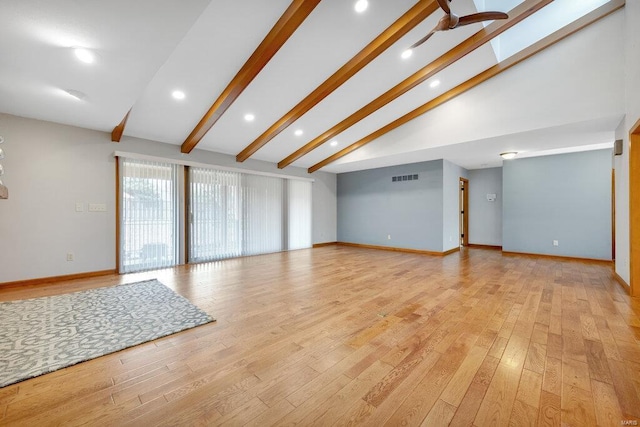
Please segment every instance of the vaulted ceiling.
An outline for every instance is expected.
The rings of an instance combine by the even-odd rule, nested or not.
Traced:
[[[356,0],[148,0],[99,2],[75,0],[0,0],[0,112],[110,132],[115,139],[137,137],[176,145],[176,149],[197,158],[196,148],[236,155],[239,162],[249,158],[331,172],[341,172],[443,157],[469,169],[500,165],[500,151],[537,152],[577,146],[597,147],[612,141],[614,131],[622,117],[622,62],[620,13],[624,0],[453,0],[449,6],[459,16],[492,9],[509,13],[509,19],[461,27],[437,33],[405,59],[401,53],[431,30],[443,15],[436,0],[368,0],[368,8],[360,14],[355,9]],[[88,48],[97,55],[93,64],[82,63],[74,57],[74,47]],[[174,99],[173,91],[182,91],[184,99]]]

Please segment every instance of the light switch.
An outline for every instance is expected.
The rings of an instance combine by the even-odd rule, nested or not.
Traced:
[[[80,202],[76,202],[75,207],[75,211],[78,212],[83,212],[84,208],[84,203]]]
[[[89,204],[89,209],[87,209],[91,212],[106,212],[106,204],[92,203]]]

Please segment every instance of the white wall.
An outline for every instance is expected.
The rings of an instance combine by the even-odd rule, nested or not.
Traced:
[[[615,269],[617,274],[630,285],[629,214],[629,135],[632,126],[640,119],[640,74],[640,18],[640,1],[627,1],[624,10],[625,15],[624,30],[625,74],[624,78],[625,88],[625,105],[626,117],[616,131],[616,138],[624,141],[623,156],[616,156],[614,160],[614,167],[616,171],[616,256]]]
[[[0,114],[0,135],[5,137],[4,181],[10,192],[9,199],[0,201],[0,239],[3,249],[0,259],[0,283],[13,281],[111,269],[115,269],[115,168],[114,151],[132,152],[174,159],[185,159],[210,164],[283,174],[274,164],[252,160],[237,164],[233,156],[198,150],[188,155],[180,154],[178,146],[125,137],[120,144],[111,143],[109,134],[70,126]],[[314,174],[313,207],[313,242],[336,241],[336,175],[322,172]],[[87,211],[87,203],[106,203],[108,212],[96,213]],[[309,177],[305,169],[287,168],[284,174]],[[75,212],[75,202],[84,202],[84,212]],[[75,260],[71,262],[66,261],[66,255],[73,252]]]
[[[502,179],[502,167],[492,168],[473,170],[469,171],[469,244],[496,246],[502,246],[502,213],[503,199],[502,188],[503,184]],[[496,200],[492,202],[487,200],[487,194],[496,194]]]

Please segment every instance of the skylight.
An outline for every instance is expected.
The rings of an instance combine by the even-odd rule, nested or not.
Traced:
[[[546,6],[527,19],[492,40],[491,44],[499,63],[556,31],[571,23],[610,1],[611,0],[557,0]],[[508,12],[523,2],[523,0],[473,0],[478,11],[499,11]]]

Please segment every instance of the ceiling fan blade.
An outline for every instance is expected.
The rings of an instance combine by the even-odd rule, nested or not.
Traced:
[[[412,45],[411,45],[409,49],[413,49],[419,46],[424,43],[434,34],[435,34],[435,30],[432,30],[432,31],[422,38]]]
[[[437,0],[440,7],[448,14],[450,13],[450,9],[448,4],[450,0]]]
[[[460,17],[457,26],[462,26],[480,22],[485,21],[491,20],[508,19],[508,14],[501,12],[483,12]]]

